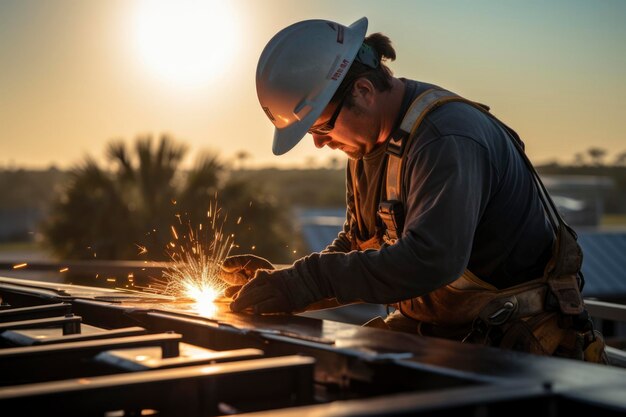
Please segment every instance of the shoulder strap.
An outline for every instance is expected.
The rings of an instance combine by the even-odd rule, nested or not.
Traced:
[[[386,190],[387,200],[401,200],[402,180],[402,172],[404,159],[404,151],[412,140],[415,133],[428,113],[447,102],[456,101],[466,102],[488,113],[489,108],[487,106],[467,100],[447,90],[433,88],[425,91],[416,98],[412,103],[409,109],[402,120],[400,128],[393,133],[387,145],[388,160],[386,174]]]
[[[386,174],[386,194],[387,200],[401,200],[402,178],[405,156],[405,150],[413,138],[415,133],[428,113],[446,103],[455,101],[466,103],[478,109],[496,121],[509,133],[516,148],[532,174],[538,190],[542,204],[552,224],[555,234],[558,234],[559,227],[565,227],[571,230],[566,224],[560,215],[534,167],[524,152],[523,145],[517,133],[490,113],[488,106],[468,100],[452,92],[441,89],[429,89],[420,95],[414,100],[402,121],[400,129],[393,134],[388,143],[387,148],[388,160]]]
[[[421,123],[430,111],[450,101],[468,101],[461,97],[446,90],[436,88],[432,88],[423,92],[412,102],[401,123],[400,128],[394,132],[387,143],[386,152],[388,156],[387,161],[385,185],[386,200],[380,202],[378,213],[386,227],[384,238],[387,243],[392,244],[399,238],[403,225],[404,217],[402,187],[402,180],[405,161],[405,151],[408,147]],[[488,107],[484,106],[487,111]]]
[[[356,224],[359,234],[364,229],[363,222],[361,216],[359,200],[360,198],[359,192],[357,175],[358,161],[350,159],[348,162],[352,184],[353,199],[354,209],[354,213],[356,220]],[[354,231],[352,234],[354,235]]]
[[[400,128],[391,137],[387,146],[388,160],[386,174],[386,193],[387,201],[382,202],[379,212],[388,229],[387,237],[393,242],[398,238],[401,227],[400,221],[390,213],[388,207],[393,206],[396,212],[402,213],[402,179],[405,162],[405,151],[408,147],[421,123],[429,112],[448,102],[464,102],[480,110],[494,120],[507,131],[512,141],[532,175],[544,209],[554,230],[556,241],[553,257],[546,269],[546,276],[552,290],[557,297],[562,311],[568,314],[579,314],[583,308],[583,302],[577,287],[583,288],[584,282],[580,269],[582,262],[582,252],[576,241],[576,233],[566,223],[561,216],[537,172],[524,151],[523,144],[517,133],[489,112],[489,107],[466,99],[447,90],[434,88],[425,91],[414,100],[402,121]],[[576,285],[577,276],[583,281]]]

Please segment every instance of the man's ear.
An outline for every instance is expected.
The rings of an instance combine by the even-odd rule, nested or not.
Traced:
[[[352,93],[356,101],[360,101],[368,107],[375,101],[376,89],[370,80],[364,77],[360,77],[355,81]]]

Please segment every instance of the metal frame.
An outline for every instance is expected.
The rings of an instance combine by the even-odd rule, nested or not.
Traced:
[[[55,317],[9,322],[0,323],[0,334],[7,330],[32,329],[36,328],[61,327],[63,335],[71,335],[80,333],[80,324],[82,321],[82,317],[71,314],[60,317]]]
[[[626,305],[612,303],[594,300],[586,299],[585,302],[585,306],[592,317],[604,320],[609,320],[621,322],[626,322]]]
[[[124,328],[109,330],[102,330],[98,332],[83,334],[83,333],[52,337],[39,338],[33,337],[27,332],[14,331],[12,330],[6,331],[0,335],[1,338],[8,342],[18,346],[49,345],[54,344],[94,340],[131,336],[136,336],[145,334],[146,330],[140,327],[126,327]]]
[[[9,385],[12,383],[29,383],[112,373],[112,370],[92,361],[93,357],[99,353],[107,350],[149,346],[161,346],[163,358],[178,356],[179,348],[178,344],[182,339],[181,334],[170,333],[166,334],[152,334],[140,336],[120,337],[111,339],[74,342],[59,344],[0,349],[0,367],[3,371],[0,375],[0,385]]]
[[[622,415],[626,410],[626,401],[620,393],[625,388],[626,370],[569,360],[537,356],[438,339],[294,316],[254,316],[230,313],[225,305],[211,318],[198,317],[183,304],[119,294],[112,298],[110,290],[92,291],[67,285],[47,286],[39,283],[23,286],[16,280],[0,280],[0,295],[15,306],[65,301],[71,303],[73,312],[82,316],[85,323],[112,329],[138,325],[150,332],[176,331],[175,339],[214,350],[249,348],[262,349],[269,358],[278,361],[293,355],[303,354],[311,358],[301,384],[316,385],[315,402],[335,402],[294,409],[278,410],[288,405],[281,400],[263,402],[263,396],[248,398],[238,407],[231,404],[243,391],[257,393],[273,392],[274,385],[291,385],[293,378],[262,371],[256,376],[230,379],[226,376],[198,384],[182,379],[173,384],[173,377],[149,371],[140,374],[164,376],[165,380],[151,384],[146,376],[144,387],[135,389],[133,377],[122,375],[90,377],[82,359],[81,373],[72,376],[85,381],[94,390],[64,389],[71,381],[46,383],[49,390],[41,397],[38,393],[43,384],[28,384],[33,391],[15,391],[21,381],[11,380],[12,387],[0,388],[9,407],[31,407],[32,398],[49,405],[79,397],[80,405],[74,415],[87,415],[91,412],[100,413],[106,398],[120,396],[114,406],[128,411],[154,407],[163,415],[206,415],[236,411],[272,409],[271,415],[296,415],[300,417],[319,415],[355,416],[360,415],[448,415],[452,413],[482,416],[510,414],[532,410],[534,414],[554,416],[568,415],[581,410],[604,415]],[[43,369],[47,372],[59,362],[76,362],[70,349],[46,361],[41,349],[37,355],[28,355],[29,348],[18,348],[27,353],[1,356],[12,349],[0,349],[0,366],[21,366],[32,374]],[[196,395],[200,391],[219,394],[208,407]],[[58,367],[51,379],[67,378],[68,374]],[[79,358],[89,359],[99,350],[95,348]],[[20,375],[7,368],[7,375]],[[174,368],[166,371],[179,372],[184,368]],[[159,397],[152,401],[143,397]],[[251,361],[239,361],[240,366]]]
[[[28,320],[46,318],[58,316],[63,316],[71,312],[71,304],[67,303],[57,303],[59,304],[54,304],[8,309],[4,310],[0,310],[0,323],[22,320]]]
[[[81,416],[98,415],[117,410],[127,410],[158,409],[160,415],[208,416],[221,414],[224,407],[240,411],[267,409],[277,405],[284,407],[313,403],[312,371],[314,359],[298,356],[289,357],[257,359],[216,365],[185,367],[176,369],[160,370],[24,385],[0,389],[0,406],[3,416],[46,415]]]

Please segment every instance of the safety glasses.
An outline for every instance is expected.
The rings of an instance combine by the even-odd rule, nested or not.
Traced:
[[[311,134],[322,135],[328,135],[334,128],[335,123],[342,109],[344,103],[347,97],[347,94],[344,94],[342,98],[329,120],[323,123],[316,126],[312,126],[307,132]]]

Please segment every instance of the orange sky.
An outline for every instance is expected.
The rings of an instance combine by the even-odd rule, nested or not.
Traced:
[[[620,1],[429,1],[321,1],[233,0],[228,2],[140,1],[2,0],[0,8],[0,167],[22,166],[43,168],[53,164],[66,169],[88,154],[101,158],[106,143],[112,138],[134,139],[138,134],[167,132],[188,144],[194,153],[206,149],[218,152],[224,160],[232,160],[237,151],[246,150],[253,155],[250,164],[300,166],[314,158],[319,162],[340,154],[317,150],[307,137],[289,154],[277,158],[271,154],[272,127],[258,105],[254,81],[257,59],[266,42],[280,29],[301,19],[326,18],[349,24],[365,15],[370,19],[370,32],[383,32],[393,40],[399,58],[391,66],[396,75],[435,83],[491,106],[492,111],[521,134],[535,163],[556,159],[566,162],[592,146],[606,148],[610,158],[626,150],[626,2]]]

